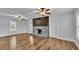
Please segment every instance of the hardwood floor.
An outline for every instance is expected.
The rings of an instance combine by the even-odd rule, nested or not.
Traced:
[[[33,38],[34,40],[34,44],[32,45],[30,44],[30,40],[27,40],[28,42],[21,46],[20,44],[18,48],[17,46],[17,51],[19,47],[20,50],[78,50],[78,49],[74,42],[63,40],[55,38],[47,38],[46,40],[46,38],[34,36]],[[29,37],[28,39],[30,39]],[[25,41],[24,40],[24,42],[25,42]]]
[[[40,49],[43,49],[48,50],[46,49],[51,50],[77,50],[78,49],[75,44],[74,42],[67,41],[54,38],[48,38],[50,39],[46,42],[47,43],[43,45]]]
[[[78,49],[74,42],[63,40],[55,38],[46,38],[35,36],[33,36],[34,44],[31,44],[30,41],[30,36],[32,35],[28,34],[22,33],[24,34],[20,34],[16,35],[16,49],[14,50],[78,50]],[[12,36],[8,36],[6,37],[1,37],[0,40],[0,50],[10,50],[10,37]]]
[[[10,37],[8,36],[6,37],[0,37],[0,50],[8,50],[10,47]]]

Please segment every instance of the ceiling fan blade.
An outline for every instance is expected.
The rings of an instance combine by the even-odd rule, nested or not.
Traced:
[[[47,8],[44,9],[45,11],[49,11],[49,9]]]
[[[34,10],[40,11],[40,9],[36,9]]]
[[[39,8],[35,10],[42,12],[43,10],[44,12],[44,8]]]
[[[36,12],[38,13],[34,13],[36,14],[40,14],[40,12]]]
[[[16,15],[10,14],[5,13],[4,15],[3,13],[3,16],[7,16],[16,17]]]
[[[19,15],[7,14],[7,15],[15,17],[19,17],[20,16],[22,18],[28,19],[29,18],[22,16],[24,15]]]
[[[50,14],[52,13],[48,13],[46,14]]]

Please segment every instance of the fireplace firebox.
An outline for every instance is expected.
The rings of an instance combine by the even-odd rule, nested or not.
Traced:
[[[42,30],[41,29],[37,29],[38,33],[38,34],[42,34]]]

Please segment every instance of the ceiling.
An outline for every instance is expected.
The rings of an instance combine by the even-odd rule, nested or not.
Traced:
[[[4,14],[6,14],[19,15],[21,15],[27,17],[31,17],[32,15],[32,17],[37,14],[34,13],[38,11],[35,10],[35,8],[0,8],[0,16],[8,16]],[[50,9],[49,13],[50,12],[53,14],[62,14],[72,12],[76,9],[74,8],[50,8]]]
[[[53,8],[55,9],[51,9],[51,12],[54,14],[62,14],[72,12],[76,9],[74,8]]]

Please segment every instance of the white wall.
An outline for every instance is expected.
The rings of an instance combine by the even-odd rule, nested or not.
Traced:
[[[78,20],[79,22],[78,18],[79,20],[79,9],[76,9],[75,13],[75,17],[76,21],[75,19],[76,25],[75,23],[76,29],[76,38],[78,33],[77,32],[77,26],[79,26],[78,22],[79,24]]]
[[[74,23],[75,25],[74,17],[74,13],[64,13],[66,14],[54,15],[50,15],[49,18],[49,36],[51,37],[55,37],[53,36],[57,37],[61,37],[65,39],[73,39],[71,40],[75,39],[75,28],[74,30],[75,26]],[[26,21],[24,21],[18,22],[17,27],[17,29],[15,33],[18,32],[16,33],[24,32],[28,33],[32,33],[33,28],[32,25],[32,18],[30,17],[31,18]],[[11,17],[2,17],[1,15],[0,20],[0,35],[3,34],[7,34],[7,33],[11,34],[12,32],[9,31],[9,21],[15,19]],[[33,15],[32,14],[32,16],[33,16]]]
[[[79,38],[77,36],[77,25],[78,21],[77,23],[79,13],[79,9],[76,9],[74,13],[74,24],[75,36],[76,37],[75,42],[78,48],[79,48]]]
[[[75,35],[74,31],[75,33],[74,26],[74,20],[73,22],[74,18],[74,13],[66,13],[64,14],[57,15],[51,16],[50,15],[49,21],[50,19],[49,23],[50,21],[50,28],[49,26],[50,32],[50,37],[53,37],[54,36],[63,38],[68,40],[72,39],[71,40],[75,39],[75,38],[74,34]]]
[[[49,18],[49,36],[52,37],[57,36],[57,16],[54,16],[50,15]]]
[[[0,16],[0,35],[2,35],[6,34],[4,35],[9,34],[22,33],[27,33],[25,32],[29,33],[33,32],[32,31],[31,27],[32,29],[31,22],[32,21],[28,20],[24,21],[26,20],[23,21],[19,21],[17,24],[16,32],[11,32],[9,29],[9,23],[10,21],[16,19],[8,16]]]

